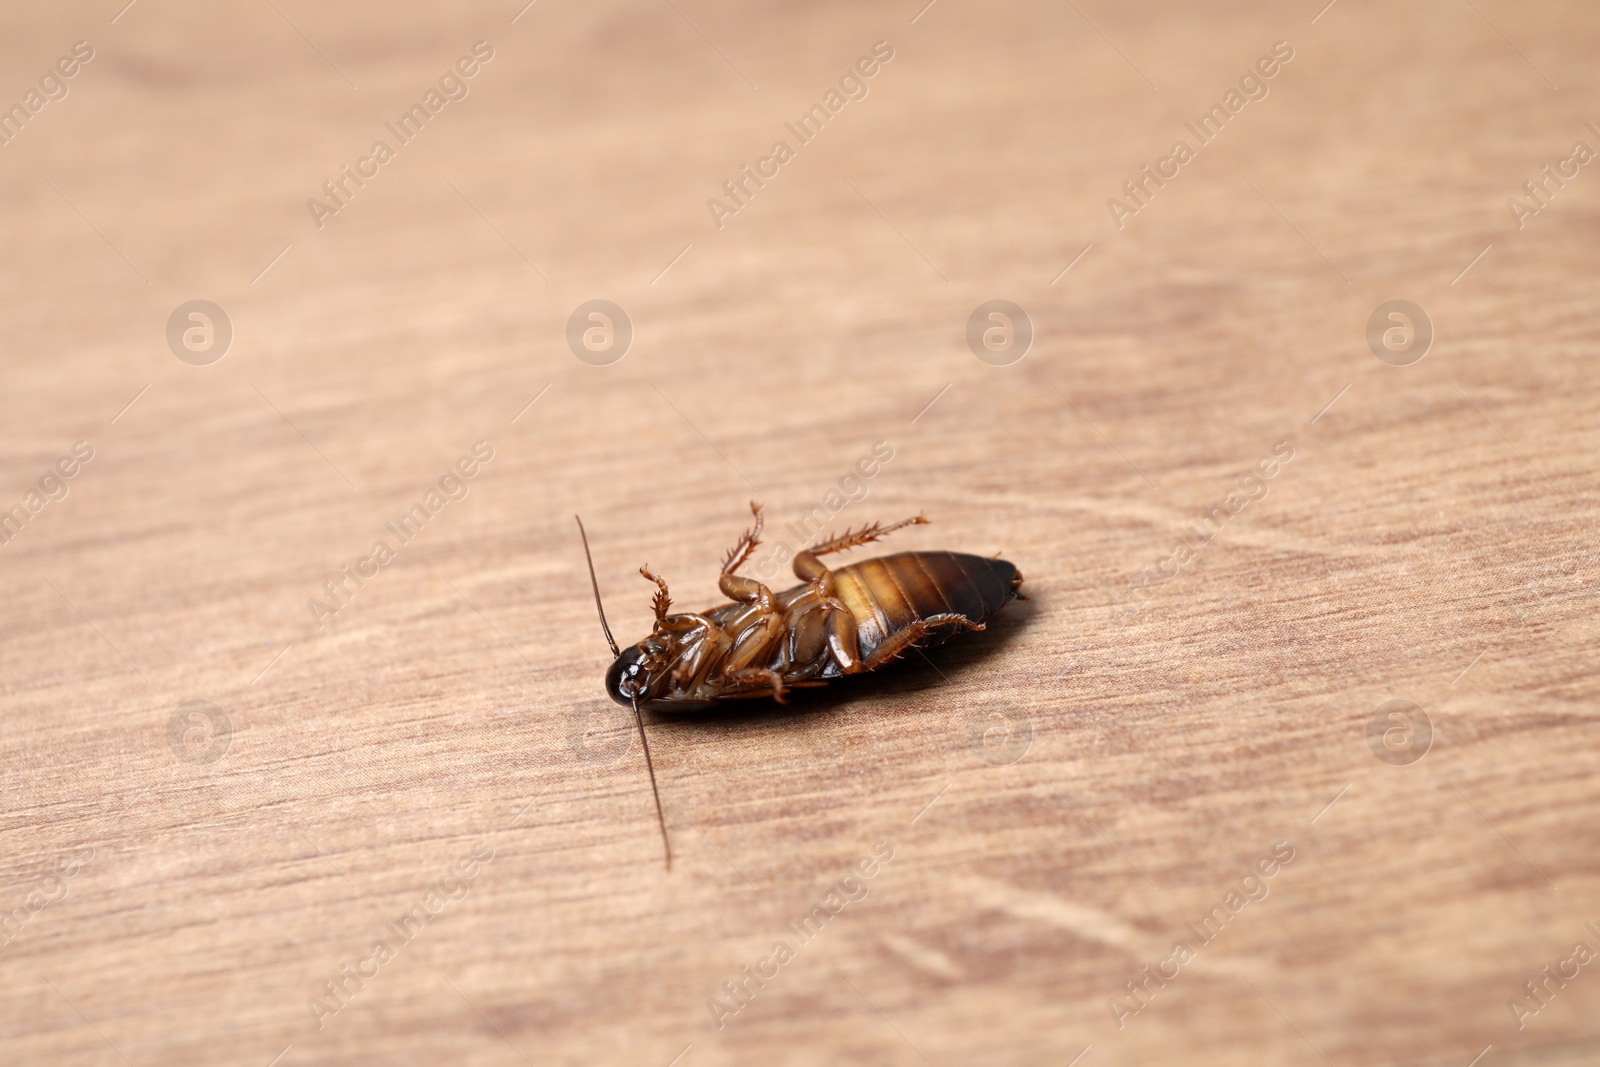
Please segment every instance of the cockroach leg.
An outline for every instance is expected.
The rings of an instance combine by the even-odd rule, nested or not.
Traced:
[[[877,647],[867,659],[853,673],[863,673],[873,671],[915,649],[921,641],[934,631],[942,627],[952,627],[955,634],[986,629],[985,623],[975,622],[963,615],[954,613],[943,613],[918,620],[903,628]]]
[[[751,579],[724,574],[721,584],[722,591],[735,600],[755,604],[757,609],[757,620],[743,634],[730,652],[722,670],[723,677],[728,677],[756,664],[767,662],[788,633],[788,619],[784,613],[777,610],[774,596],[767,587]]]
[[[839,601],[831,599],[824,604],[828,614],[826,622],[827,640],[831,653],[844,674],[859,673],[862,669],[857,622],[851,612]]]
[[[756,620],[760,627],[747,630],[722,666],[721,677],[731,677],[768,658],[775,646],[782,641],[787,629],[787,619],[778,609],[776,599],[770,588],[757,580],[735,574],[736,569],[745,562],[758,544],[763,522],[760,504],[751,501],[751,510],[755,517],[754,527],[744,533],[726,558],[719,582],[721,592],[736,602],[754,605],[757,612]]]
[[[788,688],[778,671],[763,667],[748,667],[736,671],[730,672],[725,676],[727,681],[736,685],[764,686],[770,688],[773,699],[780,704],[787,703]]]
[[[761,504],[751,500],[750,506],[755,521],[752,529],[745,531],[724,559],[722,571],[723,575],[731,575],[746,562],[760,542],[760,536],[764,523]]]
[[[880,540],[892,532],[909,525],[927,524],[929,520],[921,514],[914,517],[886,525],[880,522],[870,523],[855,531],[849,530],[804,549],[795,556],[793,567],[796,575],[802,580],[812,581],[829,570],[818,557]]]
[[[672,678],[686,691],[697,691],[726,653],[730,645],[728,637],[720,628],[697,616],[691,616],[699,625],[681,631],[680,637],[683,648],[672,669]]]
[[[828,567],[819,559],[814,551],[809,549],[803,549],[794,556],[793,563],[793,572],[801,581],[814,582],[827,576],[830,572]]]
[[[658,589],[652,599],[652,606],[656,620],[659,622],[667,616],[671,601],[666,581],[651,572],[647,565],[640,567],[640,574],[657,585]]]

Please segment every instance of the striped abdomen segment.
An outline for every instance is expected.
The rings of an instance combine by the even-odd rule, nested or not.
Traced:
[[[1008,561],[958,553],[937,551],[899,553],[855,563],[833,571],[836,594],[856,619],[862,656],[867,656],[884,640],[910,624],[940,614],[960,614],[975,622],[985,621],[1016,596],[1022,579],[1015,566]],[[940,643],[937,635],[929,644]]]

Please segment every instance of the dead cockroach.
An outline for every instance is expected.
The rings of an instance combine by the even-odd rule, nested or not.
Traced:
[[[801,549],[792,565],[802,584],[778,594],[755,579],[735,574],[758,546],[763,525],[761,506],[752,502],[753,528],[745,532],[724,559],[718,587],[733,602],[699,613],[672,613],[667,583],[642,566],[639,572],[658,587],[652,602],[656,622],[650,636],[622,650],[617,646],[606,621],[585,532],[578,519],[603,632],[616,658],[606,674],[605,687],[614,701],[633,708],[655,798],[669,870],[670,849],[640,708],[641,704],[686,706],[731,699],[769,697],[783,704],[791,688],[822,686],[832,679],[873,671],[913,652],[938,646],[967,631],[984,629],[987,620],[1013,599],[1026,599],[1019,591],[1023,578],[1014,565],[1004,560],[943,551],[902,552],[829,570],[820,557],[879,540],[896,529],[929,521],[921,516],[890,524],[872,523]]]

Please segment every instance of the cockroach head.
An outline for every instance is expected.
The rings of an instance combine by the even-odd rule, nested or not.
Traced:
[[[686,669],[683,658],[693,647],[694,635],[701,627],[699,617],[670,615],[658,620],[649,637],[620,651],[605,674],[605,687],[612,699],[625,707],[633,701],[642,703],[662,699],[683,699],[680,690],[689,678],[681,677]]]
[[[607,672],[605,682],[607,691],[613,700],[624,706],[630,706],[633,701],[644,703],[663,695],[670,687],[669,667],[674,657],[676,643],[672,636],[656,633],[636,644],[622,649]]]
[[[644,680],[642,649],[637,644],[623,649],[608,670],[605,677],[606,690],[613,700],[626,707],[631,705],[633,696],[637,696]]]

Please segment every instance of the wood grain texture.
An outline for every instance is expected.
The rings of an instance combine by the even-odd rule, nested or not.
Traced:
[[[1596,288],[1600,171],[1583,165],[1518,224],[1506,201],[1600,135],[1593,5],[1489,0],[1017,4],[647,2],[426,5],[77,1],[0,14],[0,101],[19,101],[81,39],[95,56],[0,149],[1,508],[61,491],[0,548],[3,813],[0,828],[0,945],[0,1061],[59,1064],[650,1064],[1422,1064],[1589,1064],[1600,1052],[1600,975],[1585,967],[1519,1028],[1507,1004],[1600,926],[1596,696]],[[776,533],[752,565],[783,573],[778,531],[861,491],[834,525],[928,513],[892,547],[1005,554],[1034,598],[931,658],[776,710],[655,720],[650,729],[677,862],[664,874],[647,779],[627,720],[600,689],[606,662],[571,515],[583,514],[619,641],[648,627],[647,561],[687,608],[714,605],[718,559],[761,499]],[[493,57],[319,227],[308,206],[482,40]],[[1425,359],[1394,367],[1367,348],[1368,317],[1395,298],[1423,306],[1437,334]],[[593,298],[625,307],[634,335],[621,362],[591,366],[567,349],[567,317]],[[225,359],[195,367],[168,350],[168,316],[193,298],[220,304],[234,327]],[[994,298],[1024,307],[1034,335],[1025,359],[993,366],[967,349],[968,316]],[[1391,700],[1413,701],[1431,721],[1431,749],[1408,766],[1376,759]],[[1282,40],[1294,52],[1207,144],[1188,131]],[[787,131],[881,40],[894,51],[808,142]],[[705,203],[783,140],[793,155],[717,220]],[[1183,940],[1194,956],[1133,1015],[1111,1004]],[[711,1005],[747,968],[777,972],[735,1013]],[[1106,202],[1139,178],[1150,197],[1116,224]],[[1183,138],[1193,154],[1163,186],[1144,179]],[[220,755],[195,714],[213,704],[232,726]],[[59,486],[46,475],[81,440],[94,454]],[[894,453],[869,480],[845,481],[880,441]],[[339,979],[352,993],[337,1013],[308,1005]]]

